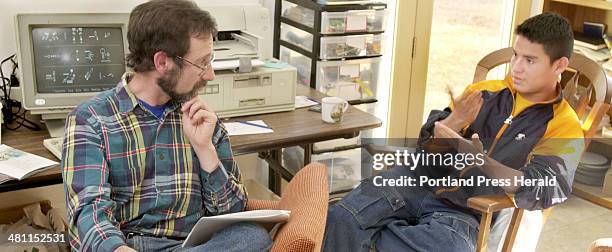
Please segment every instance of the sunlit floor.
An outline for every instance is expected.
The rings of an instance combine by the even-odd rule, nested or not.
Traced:
[[[554,208],[551,215],[545,224],[538,244],[537,251],[552,252],[566,251],[579,252],[587,251],[591,243],[598,238],[612,237],[612,210],[597,205],[573,195],[568,201]]]

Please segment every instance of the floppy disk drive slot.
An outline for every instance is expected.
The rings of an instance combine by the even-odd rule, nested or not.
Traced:
[[[240,76],[234,77],[233,87],[236,88],[247,88],[264,86],[268,86],[272,84],[272,80],[271,75],[267,74],[262,75]]]

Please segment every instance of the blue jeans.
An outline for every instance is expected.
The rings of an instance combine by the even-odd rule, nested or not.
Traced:
[[[158,252],[182,251],[180,252],[211,251],[228,252],[237,251],[268,251],[272,245],[272,241],[266,229],[258,225],[250,223],[238,223],[224,229],[213,235],[213,237],[207,242],[198,246],[189,248],[180,248],[183,241],[149,236],[135,236],[126,240],[128,246],[140,252],[153,251]]]
[[[365,179],[362,183],[339,202],[329,208],[324,243],[324,251],[369,251],[373,250],[382,251],[474,251],[477,238],[479,223],[475,216],[453,208],[438,200],[435,195],[426,188],[418,187],[378,187],[373,185],[372,179]],[[395,169],[381,174],[386,178],[397,178],[399,170]]]

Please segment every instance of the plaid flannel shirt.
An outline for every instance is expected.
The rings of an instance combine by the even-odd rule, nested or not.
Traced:
[[[161,236],[186,237],[200,217],[242,211],[246,204],[246,193],[242,184],[240,172],[233,158],[228,135],[222,123],[218,122],[212,139],[221,162],[215,171],[208,173],[201,169],[199,161],[182,129],[180,104],[174,102],[169,105],[160,120],[147,110],[130,91],[127,85],[131,76],[126,73],[116,88],[102,92],[74,109],[67,117],[61,164],[66,193],[70,228],[69,240],[73,250],[111,251],[125,243],[125,232],[135,232]]]

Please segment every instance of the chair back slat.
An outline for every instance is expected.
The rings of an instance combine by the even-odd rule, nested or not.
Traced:
[[[612,98],[612,84],[608,82],[608,78],[602,67],[597,63],[583,55],[574,53],[571,58],[566,73],[570,72],[571,76],[562,84],[564,97],[570,104],[575,111],[582,123],[582,128],[586,139],[585,146],[588,146],[588,139],[596,135],[597,128],[603,117],[609,111]],[[490,53],[480,60],[476,68],[473,83],[485,80],[488,72],[496,67],[510,62],[514,53],[512,48],[505,48]]]

